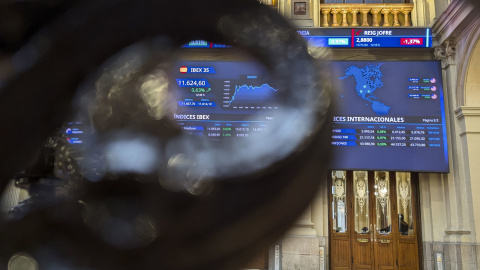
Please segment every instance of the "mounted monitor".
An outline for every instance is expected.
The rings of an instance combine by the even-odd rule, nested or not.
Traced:
[[[331,63],[332,80],[335,87],[333,92],[336,108],[332,133],[332,144],[334,155],[331,165],[331,169],[362,170],[410,171],[415,172],[449,172],[445,112],[441,68],[439,61],[337,61]]]
[[[330,70],[332,82],[335,86],[332,92],[334,98],[335,112],[331,140],[334,155],[330,168],[338,170],[367,170],[429,172],[449,172],[445,112],[441,69],[439,61],[332,61]],[[282,86],[278,79],[270,77],[265,67],[248,59],[237,55],[230,49],[187,49],[190,55],[176,62],[171,73],[175,83],[174,93],[177,110],[174,117],[185,132],[190,134],[209,138],[213,141],[238,140],[242,138],[261,135],[266,131],[280,108],[276,101]],[[295,132],[293,126],[289,132]]]

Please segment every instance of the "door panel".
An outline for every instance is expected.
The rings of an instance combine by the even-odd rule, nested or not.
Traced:
[[[395,264],[394,253],[394,245],[392,239],[382,238],[381,239],[377,239],[377,241],[375,244],[375,259],[376,269],[395,269],[396,263]]]
[[[347,269],[351,269],[351,264],[350,266],[351,261],[350,248],[350,239],[347,237],[343,237],[343,240],[340,236],[334,240],[333,245],[333,249],[331,250],[332,262],[334,262],[335,267],[332,269],[341,269],[345,268]]]
[[[357,238],[357,240],[358,242],[354,243],[354,265],[353,269],[373,269],[373,261],[372,242],[367,238]],[[358,240],[362,240],[364,239],[365,242],[361,241],[358,241]]]
[[[353,240],[353,269],[373,269],[374,262],[373,243],[373,233],[372,220],[370,212],[370,204],[371,199],[369,195],[371,188],[369,184],[367,171],[353,171],[353,205],[354,216],[353,223],[354,221]]]
[[[415,259],[418,253],[416,249],[416,242],[414,237],[409,238],[411,239],[400,239],[398,245],[398,253],[399,269],[416,269],[416,261]]]
[[[389,172],[381,171],[376,171],[374,174],[374,195],[373,193],[374,201],[374,212],[375,216],[374,229],[374,241],[375,263],[375,269],[395,269],[396,265],[395,255],[394,234],[395,229],[392,225],[392,199],[391,201],[392,188],[391,181]]]
[[[332,269],[351,269],[351,247],[350,230],[348,229],[350,208],[349,196],[350,188],[347,184],[347,178],[346,171],[332,171],[332,179],[331,206],[329,209],[329,225],[331,229],[331,249],[330,254]]]
[[[416,186],[412,185],[411,173],[401,172],[333,171],[332,176],[332,192],[330,198],[331,205],[329,212],[330,243],[331,247],[330,254],[331,269],[369,269],[374,270],[391,269],[408,270],[419,269],[418,241],[416,203]]]
[[[416,198],[413,194],[415,186],[412,183],[410,173],[397,172],[395,176],[396,180],[396,189],[398,220],[397,225],[398,223],[398,266],[400,270],[405,270],[418,269],[418,263],[419,259],[418,254],[418,244],[416,230],[417,226],[415,217],[416,215],[414,207]]]

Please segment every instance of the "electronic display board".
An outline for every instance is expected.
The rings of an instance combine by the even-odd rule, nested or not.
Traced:
[[[339,28],[313,28],[297,29],[297,32],[306,39],[310,47],[352,48],[431,48],[433,39],[431,28],[414,27],[402,28],[398,27],[392,28],[361,28]],[[194,40],[183,46],[185,48],[224,48],[231,46],[200,40]]]
[[[395,61],[333,61],[331,65],[332,79],[335,86],[333,93],[336,107],[331,138],[334,156],[331,165],[332,169],[348,169],[429,172],[448,172],[448,159],[445,115],[442,80],[440,63],[436,61],[407,61],[401,62]]]
[[[374,170],[428,172],[448,172],[448,161],[446,128],[441,70],[439,61],[331,61],[330,67],[332,83],[335,87],[333,93],[335,111],[331,136],[333,154],[331,169],[358,170]],[[276,99],[282,85],[276,80],[270,77],[266,68],[257,62],[238,60],[223,60],[213,57],[217,60],[182,60],[175,63],[172,73],[173,91],[177,108],[173,117],[186,133],[207,138],[213,141],[237,140],[254,136],[267,130],[280,106]]]
[[[430,28],[417,28],[413,27],[405,28],[384,28],[363,28],[318,28],[298,29],[298,33],[303,36],[312,47],[326,47],[349,48],[432,48],[432,36]]]
[[[249,61],[228,61],[224,60],[206,61],[186,61],[177,61],[172,71],[175,82],[173,90],[176,101],[177,109],[173,117],[186,133],[209,138],[215,141],[222,141],[226,139],[251,137],[265,131],[269,124],[274,118],[275,111],[279,109],[277,101],[277,93],[281,86],[277,81],[271,79],[265,67],[257,62]]]

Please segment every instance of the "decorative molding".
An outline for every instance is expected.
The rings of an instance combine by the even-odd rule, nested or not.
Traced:
[[[438,18],[433,25],[432,30],[434,34],[437,44],[442,44],[447,40],[452,39],[458,37],[465,28],[465,25],[477,16],[473,7],[467,0],[457,0],[450,3],[447,8]]]
[[[455,111],[456,118],[460,120],[466,116],[480,116],[480,107],[475,107],[462,106]]]
[[[470,27],[466,28],[471,30],[463,43],[465,46],[462,50],[462,52],[457,56],[459,65],[458,66],[456,88],[457,86],[456,95],[457,99],[456,104],[458,106],[462,106],[466,105],[467,97],[466,98],[465,87],[470,61],[476,48],[476,46],[480,39],[480,17],[472,21]]]
[[[436,60],[441,60],[442,64],[442,68],[444,69],[450,65],[455,64],[456,64],[456,44],[449,40],[447,40],[446,42],[445,40],[445,45],[441,46],[434,47],[434,51],[433,52],[435,61]]]
[[[471,135],[475,134],[476,135],[480,134],[480,131],[466,131],[459,134],[460,137],[463,137],[467,135]]]
[[[448,228],[444,230],[447,235],[464,235],[471,234],[471,229],[463,228]]]
[[[363,213],[365,209],[366,202],[368,202],[368,183],[365,178],[365,177],[360,178],[359,180],[356,174],[354,180],[355,184],[355,197],[357,201],[360,208],[360,213],[364,214]]]
[[[346,192],[346,178],[343,174],[343,177],[339,178],[335,177],[334,182],[335,187],[335,191],[333,195],[334,199],[338,202],[338,201],[345,202]]]
[[[410,180],[410,176],[406,177],[408,178],[402,178],[398,183],[398,188],[397,186],[398,191],[397,193],[399,196],[398,200],[399,199],[403,208],[404,212],[405,213],[409,213],[408,210],[409,205],[410,207],[411,197]]]
[[[388,214],[384,212],[388,203],[389,205],[390,197],[390,193],[389,178],[387,173],[385,172],[377,172],[379,173],[375,175],[375,182],[376,188],[375,192],[377,202],[380,204],[381,208],[383,214]]]
[[[480,107],[471,107],[463,106],[455,110],[455,114],[458,120],[464,122],[464,130],[458,135],[462,137],[468,135],[476,134],[480,134],[480,130],[468,130],[468,128],[472,126],[470,124],[467,128],[466,118],[476,117],[480,117]]]

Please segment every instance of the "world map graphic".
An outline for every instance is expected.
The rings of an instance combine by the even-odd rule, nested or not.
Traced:
[[[344,71],[346,76],[338,78],[343,80],[351,76],[353,76],[356,82],[355,90],[356,90],[358,96],[360,96],[363,100],[368,101],[371,105],[371,109],[378,115],[385,115],[389,113],[390,107],[380,102],[378,97],[373,93],[383,86],[381,79],[383,75],[379,68],[384,64],[380,63],[381,64],[371,64],[367,65],[362,68],[353,65],[349,67]]]

